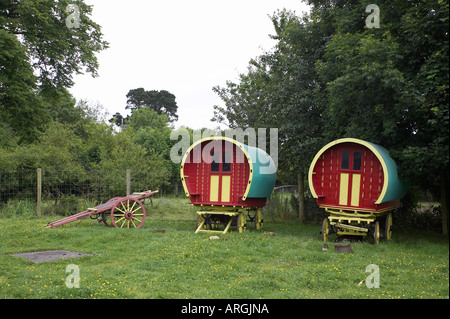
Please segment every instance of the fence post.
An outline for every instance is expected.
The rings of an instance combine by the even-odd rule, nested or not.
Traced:
[[[128,169],[126,171],[126,195],[129,196],[131,192],[131,171],[132,170]]]
[[[43,169],[39,168],[37,170],[37,190],[36,209],[36,213],[37,217],[41,217],[42,207],[41,199],[42,193],[42,170]]]

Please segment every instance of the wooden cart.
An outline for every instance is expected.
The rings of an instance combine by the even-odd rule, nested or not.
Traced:
[[[132,195],[124,197],[118,197],[112,198],[105,203],[88,209],[87,210],[47,224],[46,228],[52,228],[89,217],[97,220],[108,226],[113,226],[117,228],[140,228],[144,223],[146,215],[145,209],[142,200],[151,196],[159,191],[149,191],[133,193]]]

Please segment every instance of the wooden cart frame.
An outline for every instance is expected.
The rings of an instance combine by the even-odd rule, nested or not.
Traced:
[[[52,228],[89,217],[103,223],[108,226],[113,226],[117,228],[141,228],[145,221],[146,213],[142,200],[151,196],[159,191],[149,191],[133,193],[134,194],[124,197],[118,197],[112,198],[105,203],[88,209],[87,210],[47,224],[46,228]]]
[[[197,212],[196,233],[202,232],[213,233],[226,234],[229,230],[231,226],[236,226],[239,233],[243,233],[247,228],[247,222],[254,222],[254,226],[256,230],[261,230],[263,226],[263,217],[261,208],[257,208],[256,210],[232,211],[223,210],[213,211],[201,211]],[[223,226],[223,230],[219,229]]]
[[[372,237],[374,243],[377,245],[382,237],[388,240],[392,239],[392,229],[393,225],[392,218],[392,213],[388,212],[381,213],[379,212],[369,212],[347,211],[343,210],[326,208],[326,212],[331,215],[323,220],[321,231],[323,241],[328,241],[329,235],[331,232],[335,232],[339,236],[349,235],[354,236]],[[381,225],[385,226],[383,234],[380,229]]]

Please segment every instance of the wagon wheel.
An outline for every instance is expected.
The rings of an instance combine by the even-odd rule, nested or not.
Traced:
[[[329,219],[327,218],[326,218],[323,220],[321,232],[322,236],[322,240],[325,242],[329,240],[328,239],[330,227]]]
[[[385,228],[385,237],[388,241],[389,240],[392,238],[392,228],[393,222],[392,217],[392,213],[388,213],[387,217],[386,215]]]
[[[104,224],[109,227],[110,226],[112,226],[110,216],[110,212],[106,211],[101,213],[101,222],[102,220]],[[106,202],[106,204],[120,199],[123,197],[115,197],[110,199]]]
[[[263,217],[262,210],[263,209],[259,208],[256,210],[255,217],[255,229],[257,230],[261,230],[263,227]]]
[[[122,200],[116,203],[111,210],[111,221],[113,225],[117,228],[122,228],[125,226],[128,228],[132,227],[137,229],[141,227],[145,220],[145,210],[143,205],[140,201],[130,198]]]
[[[111,227],[111,219],[109,218],[110,216],[110,212],[103,212],[102,214],[101,212],[102,219],[101,219],[105,225],[109,227],[110,225]]]
[[[376,221],[374,226],[374,230],[373,235],[374,244],[379,244],[380,240],[380,228],[379,223],[380,222]]]
[[[245,213],[239,213],[237,220],[237,225],[238,231],[239,233],[243,233],[245,231],[246,227],[246,217]]]

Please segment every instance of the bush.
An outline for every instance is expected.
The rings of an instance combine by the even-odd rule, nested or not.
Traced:
[[[0,211],[1,212],[0,216],[2,217],[6,217],[29,216],[34,216],[35,214],[35,204],[33,200],[26,199],[24,200],[9,200],[4,206],[0,206],[1,210]]]

